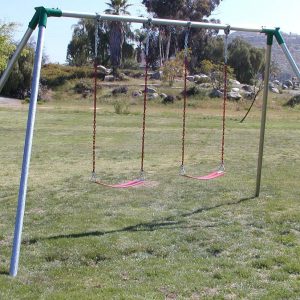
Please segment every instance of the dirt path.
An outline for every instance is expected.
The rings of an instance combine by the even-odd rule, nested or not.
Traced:
[[[0,97],[0,107],[21,107],[22,105],[21,100],[13,98],[10,98]]]

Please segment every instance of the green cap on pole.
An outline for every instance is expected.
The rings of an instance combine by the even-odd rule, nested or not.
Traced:
[[[32,29],[32,30],[36,30],[35,29],[39,22],[39,13],[37,10],[29,23],[28,27]]]
[[[280,31],[280,28],[276,28],[275,31],[275,36],[278,43],[280,45],[285,43],[284,39]]]
[[[273,36],[275,35],[276,31],[275,29],[262,29],[261,33],[265,33],[267,36],[267,45],[272,45],[273,43]]]
[[[38,23],[40,27],[41,26],[42,26],[46,27],[47,23],[47,18],[50,17],[60,17],[62,16],[62,12],[60,9],[56,8],[57,9],[53,8],[37,7],[35,8],[36,12],[34,16],[28,26],[34,30]]]
[[[273,38],[274,34],[272,33],[268,33],[267,36],[267,45],[272,46],[273,44]]]

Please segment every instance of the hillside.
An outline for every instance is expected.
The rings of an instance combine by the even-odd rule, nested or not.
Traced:
[[[295,76],[284,54],[281,49],[275,41],[272,51],[272,60],[277,64],[281,71],[280,78],[278,79],[289,79],[293,76]],[[239,37],[245,40],[255,47],[264,48],[266,43],[266,38],[264,34],[255,33],[241,32],[233,32],[230,36],[230,40]],[[298,66],[300,66],[300,35],[294,34],[287,34],[283,33],[284,38],[288,47],[292,54]]]

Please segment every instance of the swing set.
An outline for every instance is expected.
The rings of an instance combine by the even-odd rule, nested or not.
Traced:
[[[223,176],[225,172],[224,160],[225,125],[227,78],[227,38],[230,30],[235,31],[242,31],[266,34],[267,38],[264,84],[263,103],[262,108],[256,182],[256,189],[255,196],[258,197],[260,192],[261,178],[264,144],[266,117],[271,56],[272,45],[275,38],[283,51],[292,68],[300,81],[300,72],[284,40],[279,28],[248,28],[209,23],[179,20],[161,19],[155,18],[149,19],[141,17],[87,13],[64,11],[57,9],[53,9],[42,7],[36,7],[36,11],[29,24],[28,28],[15,51],[0,79],[0,92],[1,92],[14,66],[35,29],[38,27],[38,37],[36,46],[30,99],[24,149],[17,208],[11,261],[9,275],[15,277],[18,271],[23,223],[27,191],[27,186],[31,154],[39,85],[45,31],[48,17],[86,18],[96,20],[110,21],[131,22],[149,25],[149,21],[154,25],[172,25],[186,27],[187,31],[185,41],[185,55],[184,62],[185,66],[184,87],[183,128],[182,135],[182,159],[180,169],[180,174],[187,178],[202,180],[208,180]],[[184,164],[185,160],[185,147],[187,99],[186,93],[187,77],[187,49],[188,33],[190,28],[221,30],[225,30],[224,78],[223,116],[222,125],[221,158],[220,165],[217,170],[203,176],[186,175]],[[118,184],[107,184],[96,178],[95,167],[96,125],[96,105],[97,67],[95,62],[95,82],[93,136],[93,162],[92,179],[95,183],[112,188],[125,188],[145,184],[144,171],[145,137],[146,121],[147,93],[148,55],[149,39],[146,45],[146,54],[143,119],[142,126],[141,173],[139,178],[137,179]],[[148,40],[150,29],[148,25]]]
[[[149,59],[148,60],[149,52],[149,46],[150,32],[152,23],[152,19],[148,19],[147,29],[145,51],[145,65],[144,88],[143,113],[142,130],[141,164],[140,178],[116,184],[109,184],[97,179],[96,172],[96,140],[97,96],[97,63],[99,42],[98,29],[100,17],[97,17],[95,24],[95,46],[94,69],[94,95],[93,118],[93,142],[92,165],[92,175],[91,180],[95,183],[110,188],[117,188],[121,189],[140,186],[145,183],[144,165],[145,143],[146,115],[147,100]],[[187,87],[188,53],[188,40],[191,27],[189,22],[185,33],[184,46],[184,89],[183,93],[184,97],[183,106],[182,143],[181,165],[179,174],[187,178],[199,180],[211,180],[223,176],[225,173],[224,159],[225,141],[226,102],[227,100],[227,72],[228,36],[230,32],[230,26],[224,29],[225,36],[224,41],[224,65],[223,102],[222,128],[221,151],[221,161],[219,167],[215,170],[206,175],[200,176],[195,176],[186,174],[184,163],[185,159],[185,148],[186,126],[187,100]]]

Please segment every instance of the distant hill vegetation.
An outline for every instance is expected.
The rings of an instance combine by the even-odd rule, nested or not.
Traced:
[[[274,41],[274,45],[272,49],[272,59],[280,70],[280,73],[278,77],[279,80],[285,80],[289,79],[295,75],[286,58],[282,50],[278,45],[276,41]],[[258,33],[238,32],[233,32],[230,36],[230,41],[238,37],[243,39],[250,43],[253,46],[260,48],[264,48],[266,44],[266,35]],[[283,36],[288,47],[290,51],[298,66],[300,66],[300,35],[294,34],[289,34],[283,33]]]

